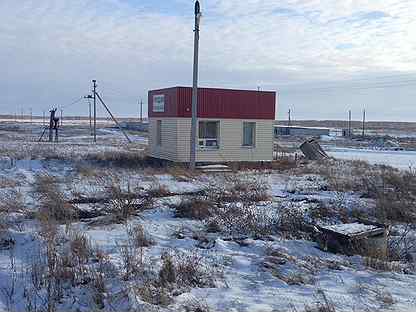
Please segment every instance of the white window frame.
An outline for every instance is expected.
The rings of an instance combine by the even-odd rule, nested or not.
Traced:
[[[161,113],[165,112],[165,95],[154,95],[153,98],[153,112],[157,112]]]
[[[243,121],[242,126],[242,147],[245,148],[255,148],[256,146],[256,141],[257,127],[257,123],[252,121]],[[251,125],[253,126],[252,135],[252,144],[248,145],[249,144],[245,144],[245,132],[246,134],[245,128],[247,125]]]
[[[220,148],[220,121],[218,120],[199,120],[198,125],[198,146],[200,149],[207,150],[216,150]],[[200,134],[200,127],[202,123],[216,123],[217,127],[217,136],[216,138],[212,137],[201,137]]]

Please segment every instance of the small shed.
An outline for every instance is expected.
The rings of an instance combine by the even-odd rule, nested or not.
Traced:
[[[196,157],[196,161],[200,163],[251,162],[273,161],[273,127],[276,109],[276,92],[206,88],[199,88],[198,93]],[[190,156],[191,123],[192,111],[192,87],[175,87],[149,91],[148,99],[149,119],[149,156],[176,162],[189,162]]]

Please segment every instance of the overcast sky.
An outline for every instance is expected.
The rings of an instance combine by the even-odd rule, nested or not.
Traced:
[[[279,92],[278,119],[285,119],[290,107],[295,119],[346,119],[348,109],[352,109],[355,120],[361,118],[361,111],[365,106],[370,120],[393,120],[416,121],[416,0],[202,0],[201,4],[203,13],[200,54],[200,86],[253,89],[275,90]],[[119,116],[137,115],[139,110],[137,101],[140,97],[146,102],[148,89],[181,85],[190,86],[192,82],[193,32],[193,0],[0,0],[0,113],[29,112],[30,107],[36,115],[53,106],[63,106],[65,114],[88,114],[87,104],[83,101],[71,106],[73,101],[89,93],[92,78],[98,80],[99,90],[110,107]]]

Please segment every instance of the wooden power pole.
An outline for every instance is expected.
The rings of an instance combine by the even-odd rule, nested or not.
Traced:
[[[362,129],[362,135],[364,138],[365,134],[365,130],[366,116],[366,111],[364,108],[363,112],[363,116]]]
[[[94,143],[96,143],[96,112],[97,114],[96,105],[96,97],[97,99],[96,93],[97,83],[96,85],[96,80],[91,81],[93,82],[93,116],[94,120],[93,125],[94,125],[93,130]]]

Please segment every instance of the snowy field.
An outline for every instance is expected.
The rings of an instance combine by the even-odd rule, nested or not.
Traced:
[[[147,140],[141,133],[131,133],[134,144],[126,144],[117,129],[99,128],[99,145],[91,144],[87,126],[80,129],[74,128],[63,129],[62,142],[58,144],[40,143],[21,139],[29,132],[16,133],[0,128],[0,311],[75,311],[248,312],[295,312],[416,311],[415,224],[394,220],[389,242],[400,252],[388,258],[331,253],[317,242],[317,227],[335,228],[339,224],[347,233],[357,230],[357,215],[378,220],[378,199],[364,188],[379,178],[377,170],[369,165],[340,161],[294,165],[288,169],[249,170],[230,173],[209,173],[192,172],[180,167],[159,168],[142,159]],[[397,194],[392,185],[387,185],[382,194]],[[413,176],[405,176],[406,182],[413,186]],[[348,151],[336,150],[336,159]],[[385,153],[379,160],[397,152]],[[396,175],[394,181],[404,178]]]
[[[358,149],[340,148],[331,147],[326,150],[329,155],[336,158],[340,159],[353,160],[361,160],[369,162],[371,164],[377,164],[386,165],[401,169],[403,170],[414,169],[416,168],[416,152],[412,151],[395,151],[373,150]]]

